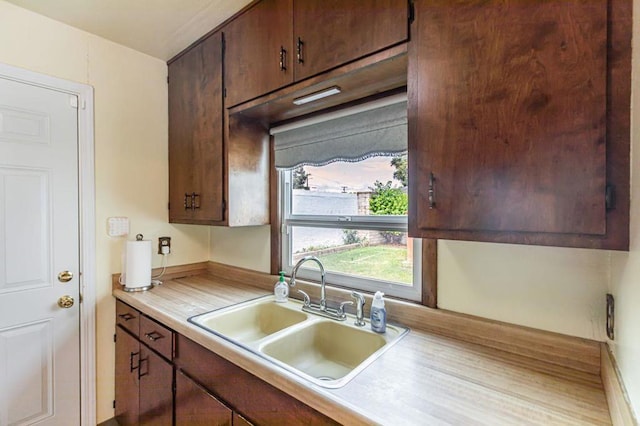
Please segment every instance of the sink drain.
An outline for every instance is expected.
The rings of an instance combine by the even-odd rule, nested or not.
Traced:
[[[317,377],[318,380],[325,381],[331,381],[335,380],[335,379],[329,376],[321,376]]]

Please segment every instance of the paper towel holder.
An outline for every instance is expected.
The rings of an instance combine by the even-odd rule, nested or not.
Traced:
[[[123,290],[126,292],[139,292],[146,291],[154,287],[153,281],[152,281],[147,285],[135,287],[127,287],[126,283],[119,282],[123,285]],[[142,234],[137,234],[136,237],[136,241],[142,241],[144,237],[143,236]],[[122,279],[122,274],[121,277]]]

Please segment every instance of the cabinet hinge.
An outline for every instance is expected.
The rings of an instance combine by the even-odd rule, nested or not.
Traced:
[[[168,202],[168,207],[167,207],[169,211],[170,209],[170,202]]]
[[[116,406],[116,400],[113,400],[112,406],[115,410]]]
[[[605,188],[605,204],[606,210],[610,210],[615,209],[615,201],[616,203],[615,194],[615,188],[612,184],[607,184]]]
[[[227,91],[226,86],[223,90],[223,97],[226,98],[227,96]]]
[[[117,341],[117,337],[116,336],[118,335],[114,334],[113,337],[113,341],[116,342]]]
[[[409,0],[408,3],[408,20],[409,24],[413,23],[415,19],[415,8],[413,0]]]
[[[226,212],[226,200],[222,200],[222,208],[223,218]]]
[[[167,84],[169,84],[169,76],[167,76]]]

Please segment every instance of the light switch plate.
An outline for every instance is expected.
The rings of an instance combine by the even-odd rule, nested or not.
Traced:
[[[129,221],[128,217],[109,217],[108,220],[108,235],[111,237],[126,236],[129,232]]]

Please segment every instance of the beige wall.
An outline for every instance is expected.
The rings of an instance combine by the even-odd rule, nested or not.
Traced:
[[[111,296],[110,274],[120,271],[120,254],[124,239],[110,238],[106,235],[106,221],[109,216],[129,216],[132,234],[141,233],[152,240],[164,234],[172,237],[173,254],[169,257],[168,264],[180,264],[208,260],[209,231],[206,227],[174,226],[167,223],[167,105],[166,64],[162,61],[27,11],[0,0],[0,62],[73,81],[92,85],[95,90],[96,214],[97,266],[97,399],[97,418],[99,422],[112,417],[114,352],[113,343],[114,302]],[[160,265],[160,257],[155,255],[153,265]]]
[[[612,253],[610,290],[615,298],[616,305],[615,340],[609,342],[615,357],[631,402],[637,418],[640,417],[640,154],[640,8],[640,0],[633,0],[633,37],[632,108],[632,116],[631,179],[631,200],[630,251],[626,253]]]
[[[270,226],[256,226],[254,227],[231,228],[215,227],[211,227],[210,246],[210,260],[235,266],[270,273]]]
[[[607,287],[608,251],[468,242],[438,241],[438,304],[440,308],[560,333],[604,341],[604,304]]]

